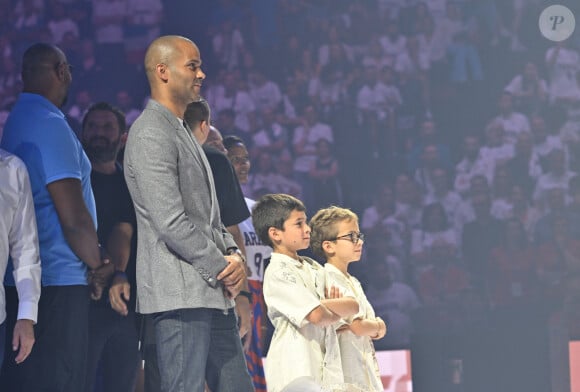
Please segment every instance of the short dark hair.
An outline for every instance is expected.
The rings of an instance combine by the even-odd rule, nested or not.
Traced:
[[[266,194],[259,199],[252,209],[252,220],[257,235],[262,242],[273,248],[273,244],[269,235],[269,229],[273,227],[280,230],[284,230],[284,223],[293,211],[305,212],[306,208],[302,202],[293,196],[285,194]]]
[[[186,110],[184,114],[184,120],[189,127],[193,129],[199,123],[203,121],[209,121],[210,117],[210,110],[208,102],[202,98],[200,100],[194,101],[187,105]]]
[[[127,130],[125,114],[118,108],[112,105],[107,102],[99,102],[90,106],[83,118],[82,122],[81,129],[84,130],[89,116],[92,112],[97,111],[105,111],[113,113],[115,115],[119,129],[120,134],[124,133]]]
[[[233,147],[237,145],[241,145],[244,146],[245,144],[243,140],[239,137],[234,135],[229,135],[225,137],[224,137],[222,142],[227,151],[228,150]]]

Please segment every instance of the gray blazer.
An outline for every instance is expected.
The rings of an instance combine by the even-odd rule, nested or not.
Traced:
[[[227,309],[233,307],[234,303],[224,295],[223,286],[215,277],[228,265],[223,256],[227,248],[236,246],[233,239],[221,222],[211,169],[199,144],[178,118],[158,102],[151,100],[130,129],[124,157],[125,178],[136,210],[138,236],[137,259],[137,311],[145,314],[182,308],[206,308]]]

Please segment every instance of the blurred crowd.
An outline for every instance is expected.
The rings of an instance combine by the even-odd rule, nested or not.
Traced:
[[[303,200],[311,213],[331,203],[351,208],[361,216],[361,229],[367,236],[364,258],[354,273],[359,276],[376,311],[387,323],[389,332],[376,348],[406,348],[422,327],[434,331],[452,331],[489,322],[489,314],[564,316],[572,336],[580,336],[580,198],[580,33],[559,44],[543,38],[537,28],[538,15],[545,5],[543,0],[331,0],[223,0],[206,3],[153,0],[0,0],[0,129],[21,87],[19,60],[24,49],[38,41],[55,43],[65,51],[73,68],[74,81],[65,112],[75,131],[91,104],[105,99],[124,111],[129,125],[139,114],[147,99],[142,60],[145,47],[160,34],[181,33],[199,42],[207,78],[202,91],[212,110],[212,122],[223,134],[240,136],[248,146],[253,167],[243,193],[254,199],[266,193],[289,193]]]

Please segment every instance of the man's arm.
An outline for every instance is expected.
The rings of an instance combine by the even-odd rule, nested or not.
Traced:
[[[106,261],[101,261],[101,258],[95,226],[83,198],[80,180],[73,178],[67,178],[47,184],[47,189],[50,194],[56,209],[65,239],[73,251],[91,270],[89,282],[93,288],[92,292],[94,299],[100,298],[104,286],[113,272],[114,266]]]
[[[9,233],[9,249],[14,268],[13,275],[19,299],[17,321],[13,331],[12,346],[13,351],[19,350],[15,359],[17,363],[21,363],[27,358],[31,351],[35,341],[33,325],[37,320],[38,306],[41,290],[41,270],[37,229],[34,207],[29,177],[24,165],[17,169],[20,192],[20,196]]]
[[[119,222],[113,228],[109,236],[107,243],[107,250],[115,267],[115,272],[111,286],[109,290],[109,300],[112,308],[122,315],[128,315],[128,310],[125,301],[130,300],[130,285],[125,274],[131,251],[131,241],[133,234],[133,228],[131,224],[126,222]]]

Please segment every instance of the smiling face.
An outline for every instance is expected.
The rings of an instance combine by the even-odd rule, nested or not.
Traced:
[[[227,154],[234,169],[240,184],[246,184],[248,181],[248,176],[251,166],[249,158],[249,154],[245,146],[241,144],[237,144],[229,148]]]
[[[89,157],[92,162],[108,162],[115,159],[120,145],[122,131],[119,126],[117,118],[113,112],[104,110],[94,110],[87,114],[81,136],[83,146]]]
[[[185,107],[191,102],[195,101],[200,99],[201,86],[205,76],[201,68],[201,59],[199,50],[195,44],[188,40],[178,40],[175,44],[176,50],[174,50],[167,64],[168,73],[166,82],[171,92],[172,99]]]

